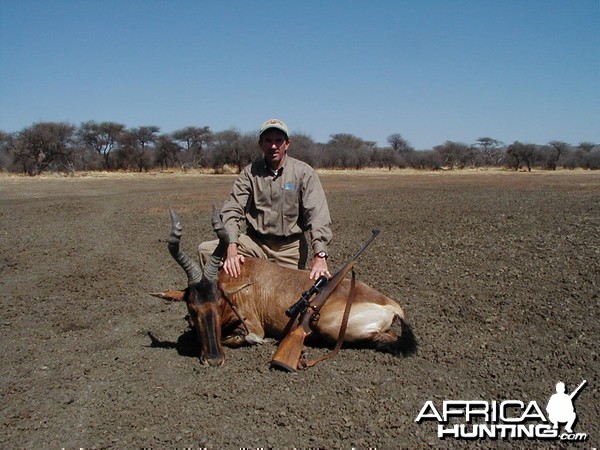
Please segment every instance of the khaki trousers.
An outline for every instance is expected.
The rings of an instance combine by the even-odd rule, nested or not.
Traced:
[[[300,235],[296,238],[273,238],[255,235],[241,234],[238,240],[238,253],[244,256],[249,256],[268,260],[284,267],[299,269],[305,269],[308,253],[308,247],[306,239],[304,235]],[[218,245],[218,239],[201,243],[198,247],[199,258],[202,268]]]

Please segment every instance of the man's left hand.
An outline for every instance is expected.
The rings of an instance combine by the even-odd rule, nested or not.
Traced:
[[[310,274],[310,279],[316,280],[323,275],[327,277],[327,278],[331,278],[331,275],[328,269],[327,262],[326,258],[315,257],[312,261],[311,269]]]

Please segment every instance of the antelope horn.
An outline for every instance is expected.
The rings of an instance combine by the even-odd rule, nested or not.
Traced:
[[[171,222],[172,224],[170,236],[168,243],[169,252],[176,261],[185,271],[188,277],[188,286],[199,282],[202,278],[202,273],[198,264],[189,258],[180,248],[180,242],[182,234],[182,225],[180,219],[173,209],[170,209]]]
[[[219,267],[222,260],[225,255],[227,246],[229,242],[229,239],[220,215],[220,211],[213,205],[212,210],[212,216],[211,220],[213,228],[219,239],[219,243],[206,264],[203,272],[205,277],[210,280],[215,280],[217,279]]]
[[[211,222],[214,230],[218,237],[220,241],[224,241],[227,245],[229,242],[229,238],[221,218],[220,211],[213,204],[212,209],[212,215]]]

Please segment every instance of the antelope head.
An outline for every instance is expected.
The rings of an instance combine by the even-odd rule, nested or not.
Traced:
[[[186,273],[188,278],[188,286],[185,291],[184,296],[190,318],[200,344],[200,361],[203,365],[220,366],[225,362],[225,356],[221,341],[221,319],[219,311],[219,304],[220,296],[217,281],[220,262],[225,254],[228,239],[217,209],[213,205],[212,223],[220,242],[202,271],[197,263],[188,257],[180,248],[180,244],[182,233],[182,223],[175,211],[170,210],[171,222],[171,231],[168,246],[169,252]]]

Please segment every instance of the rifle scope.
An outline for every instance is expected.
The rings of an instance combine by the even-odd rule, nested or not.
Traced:
[[[311,288],[303,293],[300,299],[294,304],[288,308],[285,312],[286,315],[291,318],[295,317],[308,307],[310,298],[317,293],[324,287],[328,280],[327,276],[320,276]]]

